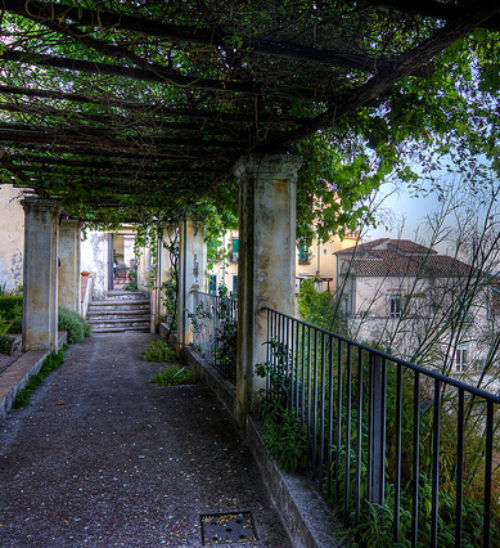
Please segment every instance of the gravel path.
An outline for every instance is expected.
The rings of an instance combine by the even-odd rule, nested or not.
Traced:
[[[281,525],[265,494],[256,465],[247,446],[239,437],[228,416],[209,390],[202,385],[185,387],[158,387],[150,382],[151,375],[159,371],[160,365],[146,362],[140,353],[155,336],[130,333],[92,337],[68,350],[66,364],[49,378],[32,399],[32,406],[11,412],[7,421],[0,429],[0,547],[120,546],[133,547],[173,546],[194,547],[202,546],[200,515],[251,510],[258,540],[240,545],[276,548],[289,546]]]

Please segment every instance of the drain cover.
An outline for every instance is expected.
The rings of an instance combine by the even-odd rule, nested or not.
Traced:
[[[203,545],[211,545],[237,543],[253,542],[257,540],[252,521],[251,512],[240,512],[238,513],[226,513],[203,515],[201,517],[203,541]]]

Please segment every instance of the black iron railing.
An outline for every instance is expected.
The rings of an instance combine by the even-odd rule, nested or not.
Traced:
[[[194,344],[201,352],[208,362],[222,374],[234,382],[236,381],[236,345],[238,310],[238,304],[237,300],[224,296],[218,296],[201,292],[194,292],[194,311],[190,315],[194,330]]]
[[[305,323],[268,308],[268,365],[267,392],[269,401],[278,401],[293,411],[304,432],[307,450],[307,469],[318,486],[338,509],[346,527],[369,546],[396,544],[400,546],[497,546],[500,541],[500,504],[498,492],[500,453],[497,432],[500,398],[484,391]]]

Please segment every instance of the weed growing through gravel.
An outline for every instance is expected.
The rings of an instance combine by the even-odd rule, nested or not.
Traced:
[[[12,408],[17,409],[30,404],[30,397],[41,384],[48,375],[53,371],[61,367],[64,362],[64,354],[69,347],[66,343],[59,351],[57,354],[49,354],[44,361],[39,372],[31,377],[26,385],[17,395],[13,403]]]
[[[160,386],[173,386],[189,384],[195,384],[199,381],[196,376],[189,368],[185,367],[180,368],[177,364],[172,364],[167,366],[157,374],[152,377],[152,382]]]
[[[144,358],[148,361],[160,363],[165,362],[172,362],[177,361],[177,357],[175,351],[169,346],[167,342],[161,339],[157,339],[149,344],[145,352],[140,352],[146,357]]]

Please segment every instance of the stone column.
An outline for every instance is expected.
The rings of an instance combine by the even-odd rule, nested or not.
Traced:
[[[80,298],[81,280],[81,253],[80,249],[81,235],[81,221],[77,219],[62,219],[59,228],[59,238],[58,253],[59,259],[58,282],[58,295],[59,305],[63,306],[81,315],[81,302]]]
[[[53,353],[57,350],[58,334],[58,251],[59,217],[62,209],[58,200],[34,198],[30,197],[22,201],[25,213],[25,237],[24,246],[25,252],[23,274],[23,350],[48,350]]]
[[[185,219],[180,226],[180,241],[178,275],[177,310],[177,319],[178,353],[180,353],[184,346],[193,342],[193,333],[190,321],[185,310],[193,311],[193,292],[202,290],[207,274],[207,248],[205,240],[205,227],[203,223],[190,219]]]
[[[267,325],[266,312],[261,309],[265,306],[290,315],[294,315],[296,232],[296,190],[297,172],[301,165],[300,158],[287,155],[252,154],[239,160],[235,167],[235,174],[239,180],[240,213],[239,230],[238,298],[239,304],[238,319],[237,378],[236,385],[237,394],[236,411],[238,421],[242,427],[251,408],[254,391],[262,385],[254,375],[255,365],[266,361],[266,345],[262,346],[267,337]]]
[[[165,298],[165,289],[162,289],[162,285],[171,279],[172,275],[172,267],[170,257],[170,252],[165,247],[164,243],[169,242],[170,240],[169,236],[175,233],[175,227],[163,228],[163,238],[158,241],[157,272],[158,298],[157,305],[158,327],[160,322],[159,318],[165,315],[167,311],[163,301]]]

